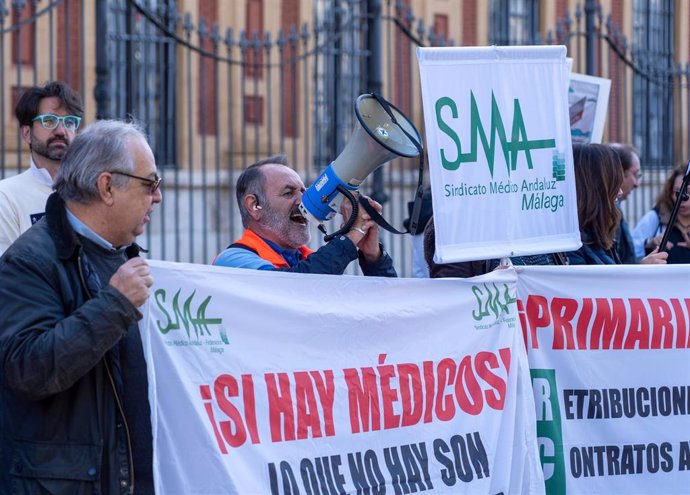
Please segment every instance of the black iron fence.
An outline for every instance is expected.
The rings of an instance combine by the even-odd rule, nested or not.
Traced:
[[[304,22],[286,0],[282,13],[263,12],[263,2],[233,2],[199,1],[195,12],[179,12],[175,0],[15,0],[0,2],[0,80],[3,90],[0,107],[6,128],[0,143],[0,178],[26,168],[28,159],[12,114],[17,95],[28,86],[58,77],[79,90],[85,98],[87,121],[99,118],[134,118],[144,123],[164,179],[164,199],[143,241],[154,258],[205,263],[241,233],[241,226],[234,199],[234,182],[242,169],[257,159],[283,151],[308,185],[343,149],[356,122],[352,106],[359,93],[379,90],[422,129],[422,112],[414,50],[419,45],[454,45],[445,23],[418,17],[406,0],[314,0],[309,22]],[[647,188],[632,195],[626,206],[632,223],[651,206],[659,183],[668,168],[688,155],[687,125],[689,67],[675,63],[667,44],[636,38],[630,42],[600,8],[585,12],[580,6],[545,33],[534,33],[537,23],[530,20],[527,33],[504,41],[566,44],[576,72],[588,72],[613,80],[606,134],[609,140],[634,143],[641,152]],[[402,225],[416,183],[416,161],[400,159],[386,165],[364,183],[364,191],[384,203],[384,213],[394,225]],[[408,238],[384,234],[384,241],[402,275],[411,273]],[[510,26],[509,19],[491,18],[493,33]],[[535,15],[537,2],[532,2],[529,12],[518,12],[523,16]]]

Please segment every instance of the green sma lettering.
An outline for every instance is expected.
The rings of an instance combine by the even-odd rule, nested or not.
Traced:
[[[474,92],[470,91],[470,152],[462,153],[461,141],[457,133],[449,123],[443,118],[442,113],[445,108],[450,109],[450,116],[452,120],[457,120],[459,115],[457,104],[449,97],[445,96],[438,99],[435,105],[436,120],[440,130],[450,138],[455,147],[456,160],[450,160],[446,149],[440,149],[442,167],[447,170],[457,170],[462,163],[477,163],[479,140],[486,157],[490,174],[493,179],[495,155],[499,147],[505,163],[508,176],[517,169],[517,160],[520,152],[524,152],[528,169],[533,169],[531,151],[538,149],[555,148],[556,144],[555,139],[528,140],[522,110],[518,98],[514,99],[513,112],[514,110],[510,142],[507,138],[504,122],[493,92],[491,98],[491,121],[488,135],[483,125]]]
[[[166,325],[162,327],[160,319],[155,322],[160,332],[165,335],[170,331],[175,329],[179,329],[179,324],[174,323],[165,308],[166,292],[164,289],[157,289],[154,294],[154,299],[160,311],[165,315],[166,319]]]
[[[446,133],[456,145],[456,155],[457,157],[455,161],[448,160],[444,149],[440,150],[442,166],[448,170],[456,170],[460,165],[461,161],[461,145],[459,137],[452,128],[447,123],[443,121],[441,114],[442,110],[446,106],[450,108],[452,118],[456,119],[458,116],[458,111],[455,103],[450,97],[443,97],[438,99],[435,106],[437,122],[441,131]]]

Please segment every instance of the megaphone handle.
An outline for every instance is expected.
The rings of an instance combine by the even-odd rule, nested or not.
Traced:
[[[420,176],[415,196],[412,213],[410,217],[409,233],[413,235],[417,235],[419,228],[419,221],[424,193],[423,184],[423,169],[420,168]],[[422,166],[420,163],[420,167]]]
[[[359,201],[362,206],[375,222],[382,228],[392,233],[397,234],[404,234],[407,232],[398,230],[388,223],[376,209],[370,203],[366,197],[360,196]]]
[[[336,237],[350,231],[356,219],[359,212],[359,203],[350,190],[349,190],[340,183],[336,188],[336,190],[345,196],[349,200],[352,205],[352,211],[349,219],[344,223],[343,227],[332,233],[324,236],[324,242],[329,242]]]
[[[398,124],[396,119],[393,113],[390,109],[390,106],[387,100],[380,95],[372,91],[371,95],[381,106],[388,115],[391,120],[394,124]],[[403,132],[405,132],[404,130],[403,128]]]

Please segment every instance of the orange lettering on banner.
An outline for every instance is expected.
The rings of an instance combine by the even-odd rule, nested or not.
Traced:
[[[223,374],[218,376],[214,382],[212,395],[210,385],[200,385],[200,391],[206,412],[213,429],[215,437],[221,452],[227,454],[226,444],[232,447],[238,447],[245,444],[248,432],[253,445],[260,442],[257,426],[256,416],[253,379],[251,375],[245,374],[241,376],[242,400],[240,404],[244,415],[232,400],[239,397],[240,387],[236,378],[228,374]],[[219,409],[227,419],[217,419],[213,407],[213,396],[214,396]]]
[[[690,299],[628,298],[587,298],[579,299],[555,297],[550,299],[542,295],[528,295],[526,302],[517,300],[518,311],[523,330],[523,336],[527,350],[539,348],[539,333],[551,331],[551,348],[555,350],[617,350],[690,348]]]
[[[271,441],[276,442],[310,438],[318,438],[324,436],[333,436],[335,432],[333,417],[333,410],[335,391],[333,370],[327,370],[323,372],[315,371],[300,371],[293,373],[295,394],[294,401],[291,391],[290,375],[286,373],[268,373],[264,375],[267,388]]]
[[[571,322],[575,316],[578,306],[577,302],[573,299],[563,298],[554,298],[552,302],[553,321],[554,333],[554,338],[553,349],[574,349],[573,327]]]
[[[445,358],[437,362],[386,364],[387,354],[380,354],[377,367],[349,368],[342,370],[346,388],[351,432],[356,433],[398,428],[436,421],[451,421],[460,413],[479,415],[486,406],[496,410],[504,408],[511,362],[511,348],[503,348],[495,352],[483,351],[457,359]],[[268,424],[272,443],[335,435],[334,411],[336,386],[333,370],[265,373]],[[225,373],[218,376],[212,386],[200,385],[200,395],[221,454],[228,454],[228,447],[237,448],[245,444],[248,439],[254,444],[260,443],[258,427],[253,375],[243,374],[240,381],[233,375]]]
[[[630,299],[630,305],[631,315],[629,329],[625,340],[624,349],[649,349],[650,343],[649,319],[645,307],[640,299]]]
[[[484,391],[486,402],[492,409],[501,410],[504,408],[504,403],[506,395],[506,382],[492,371],[501,367],[494,353],[488,352],[481,352],[477,354],[477,375],[494,388],[488,389]],[[510,368],[510,352],[506,349],[500,349],[500,353],[506,369]]]
[[[379,357],[379,367],[345,368],[344,376],[348,391],[351,432],[356,433],[411,426],[421,422],[428,423],[434,420],[447,421],[454,419],[459,412],[472,415],[480,414],[485,406],[498,410],[503,410],[507,389],[506,381],[510,370],[511,348],[504,348],[495,353],[486,350],[460,359],[444,358],[438,362],[424,361],[421,366],[414,363],[384,364],[387,356],[383,353]],[[398,387],[394,388],[396,376]]]
[[[279,442],[285,440],[295,440],[296,436],[293,404],[290,389],[289,377],[287,373],[265,373],[265,379],[268,393],[269,415],[271,438],[272,442]],[[276,383],[276,374],[278,378],[278,383]]]
[[[422,400],[423,394],[420,372],[418,366],[411,364],[403,364],[399,366],[399,372],[400,394],[402,418],[401,426],[410,426],[418,423],[421,418],[423,409],[423,404]]]
[[[683,312],[680,301],[673,299],[671,301],[674,313],[676,316],[676,347],[681,348],[685,347],[690,348],[690,333],[688,327],[690,325],[690,321],[682,318]],[[685,299],[688,314],[690,314],[690,299]]]
[[[593,349],[621,349],[625,332],[626,318],[626,310],[623,299],[618,298],[614,299],[596,298],[596,312],[592,328],[592,336],[590,340],[590,347]]]
[[[357,369],[350,368],[344,370],[344,375],[348,390],[348,396],[349,410],[352,426],[352,431],[355,433],[380,430],[380,406],[376,381],[376,376],[373,368],[370,367],[361,369],[362,378],[359,375]],[[359,420],[355,424],[355,419],[361,419],[361,431]]]
[[[577,329],[577,349],[587,349],[587,344],[588,328],[594,312],[594,305],[592,299],[585,299],[581,305],[581,310],[576,327]]]

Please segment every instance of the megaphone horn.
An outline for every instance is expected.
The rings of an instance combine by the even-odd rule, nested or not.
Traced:
[[[320,225],[326,220],[332,218],[339,209],[343,199],[343,192],[355,192],[367,176],[381,165],[398,156],[407,157],[414,157],[419,155],[421,148],[421,137],[414,125],[394,106],[378,95],[366,94],[359,96],[355,103],[355,112],[358,124],[346,146],[340,154],[314,182],[303,195],[300,210],[305,217]]]

